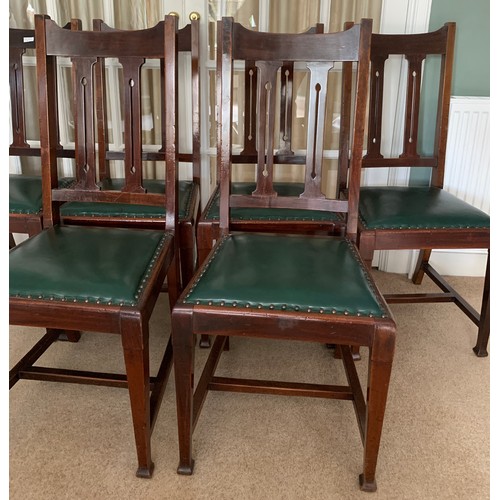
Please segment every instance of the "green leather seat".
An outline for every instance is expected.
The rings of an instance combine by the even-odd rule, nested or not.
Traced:
[[[235,208],[231,209],[231,220],[259,220],[263,221],[270,220],[274,221],[278,220],[289,221],[323,221],[327,222],[334,221],[339,221],[339,217],[337,213],[311,210],[265,208]],[[279,196],[299,196],[303,191],[305,186],[301,183],[296,183],[274,182],[273,185]],[[256,184],[251,182],[236,182],[231,184],[232,194],[251,194],[256,188]],[[207,208],[206,215],[207,220],[219,221],[219,193],[218,191]]]
[[[10,213],[25,214],[38,214],[42,208],[42,190],[41,177],[18,175],[9,175],[9,209]]]
[[[136,205],[129,204],[107,203],[69,202],[61,206],[61,214],[63,217],[68,216],[86,216],[144,218],[156,218],[160,219],[165,217],[165,211],[164,207],[158,206]],[[178,216],[180,221],[184,220],[190,216],[188,212],[193,195],[194,195],[195,183],[191,181],[180,181],[179,184]],[[165,182],[162,180],[150,180],[143,180],[143,185],[147,192],[154,193],[165,193]],[[119,190],[124,186],[124,179],[114,179],[106,183],[106,189]]]
[[[9,174],[9,212],[17,214],[38,214],[42,209],[42,182],[40,176],[31,176],[15,174]],[[74,179],[68,178],[60,178],[60,184],[62,187]]]
[[[163,231],[134,229],[87,227],[73,226],[56,226],[46,230],[18,245],[10,255],[9,263],[10,296],[38,298],[45,300],[63,300],[81,302],[103,303],[117,305],[136,305],[149,272],[164,245],[170,240],[171,236]]]
[[[185,303],[219,306],[223,305],[241,308],[252,307],[280,310],[381,317],[385,314],[383,306],[377,300],[372,283],[363,272],[359,264],[359,258],[352,243],[345,239],[339,238],[296,235],[249,233],[235,233],[225,238],[218,244],[216,252],[203,271],[200,279],[188,293]]]
[[[359,212],[360,218],[367,229],[446,229],[469,228],[490,228],[490,218],[487,214],[463,201],[444,190],[432,187],[361,187]]]

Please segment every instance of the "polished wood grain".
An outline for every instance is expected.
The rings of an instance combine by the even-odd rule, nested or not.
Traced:
[[[367,154],[363,157],[363,168],[431,167],[430,186],[443,189],[447,140],[456,26],[452,21],[438,30],[428,33],[394,35],[372,34]],[[375,250],[420,249],[420,255],[412,279],[415,284],[420,284],[425,274],[438,285],[444,294],[423,294],[387,295],[386,299],[391,303],[436,302],[454,302],[478,327],[477,341],[473,349],[477,356],[487,356],[487,346],[489,338],[489,262],[490,232],[489,228],[377,229],[369,229],[360,221],[358,236],[359,251],[367,263],[371,264]],[[429,263],[432,249],[463,249],[480,248],[489,249],[481,311],[477,312]],[[383,91],[385,63],[391,54],[405,57],[408,62],[406,99],[404,104],[405,109],[403,151],[397,158],[381,155]],[[420,114],[421,76],[422,68],[427,56],[438,56],[440,60],[440,76],[436,93],[438,100],[433,153],[425,157],[417,152]],[[339,171],[339,190],[344,190],[347,182],[347,166]],[[346,89],[349,96],[349,83],[346,81]],[[350,79],[350,70],[344,75]]]
[[[123,91],[131,95],[126,102],[128,123],[124,133],[126,181],[121,202],[135,201],[148,205],[151,196],[140,189],[142,180],[136,174],[140,172],[142,123],[140,109],[141,81],[138,70],[147,58],[163,58],[165,140],[167,145],[164,152],[166,191],[162,197],[166,213],[158,236],[166,236],[166,243],[157,249],[156,258],[148,263],[142,288],[135,305],[124,306],[100,301],[66,300],[48,300],[38,297],[10,296],[10,324],[48,328],[48,332],[9,372],[9,386],[13,387],[20,379],[27,379],[128,388],[138,463],[137,477],[151,477],[154,467],[151,448],[151,435],[172,365],[172,347],[170,339],[165,339],[166,345],[156,378],[150,376],[149,357],[149,321],[167,275],[170,305],[175,304],[180,288],[177,234],[177,189],[178,175],[177,152],[177,18],[169,15],[154,28],[132,32],[69,31],[61,28],[47,16],[35,15],[37,70],[43,188],[43,206],[44,232],[61,223],[59,199],[78,201],[85,200],[90,193],[95,200],[106,202],[114,196],[97,187],[98,171],[95,131],[96,99],[99,93],[94,87],[94,73],[99,58],[116,57],[127,65]],[[91,331],[121,336],[126,374],[119,374],[47,367],[34,364],[58,337],[53,329]],[[57,168],[58,148],[57,75],[55,70],[58,56],[70,57],[72,62],[72,92],[76,127],[75,134],[76,179],[68,188],[60,189]],[[78,266],[96,267],[95,256],[89,253],[88,262],[78,262]],[[23,244],[10,250],[15,253]]]
[[[375,472],[395,343],[395,324],[380,293],[374,287],[373,292],[386,312],[378,317],[372,315],[326,314],[278,308],[262,308],[250,305],[202,303],[189,299],[190,292],[209,275],[210,263],[218,258],[216,245],[211,251],[182,294],[172,312],[172,327],[179,439],[179,474],[190,475],[194,470],[193,434],[209,390],[314,397],[352,401],[357,416],[363,449],[363,471],[360,477],[361,490],[372,491],[376,489]],[[236,228],[249,232],[249,225],[235,224],[230,215],[232,208],[241,206],[262,207],[277,206],[331,209],[330,200],[320,190],[322,143],[325,121],[326,76],[334,61],[358,61],[358,78],[353,90],[356,96],[356,108],[351,122],[353,126],[352,141],[353,157],[351,167],[359,171],[350,184],[347,199],[336,200],[335,208],[345,213],[344,231],[349,241],[356,239],[360,170],[368,86],[368,60],[371,32],[371,20],[365,20],[346,31],[336,34],[274,34],[251,32],[228,17],[218,22],[217,87],[218,91],[217,158],[220,183],[220,219],[216,239],[231,237]],[[348,385],[306,383],[216,376],[217,366],[230,337],[237,337],[316,342],[320,344],[340,344]],[[288,67],[296,61],[304,62],[310,73],[308,86],[311,114],[308,124],[310,128],[303,193],[282,202],[273,185],[273,118],[279,124],[279,113],[274,113],[281,88],[277,75],[278,68]],[[231,144],[233,66],[236,59],[253,60],[257,69],[255,88],[257,98],[255,132],[257,186],[252,195],[239,196],[230,192],[232,164],[234,160]],[[363,393],[351,352],[351,345],[369,347],[369,357],[367,398]],[[195,335],[209,335],[214,338],[212,347],[199,377],[195,375]],[[356,256],[356,268],[372,283],[369,270],[353,246]],[[290,238],[297,238],[297,228],[289,225]],[[323,235],[317,237],[336,239],[340,236]],[[270,233],[274,236],[281,238],[283,233]],[[204,450],[208,459],[212,450]],[[255,279],[259,283],[258,270]]]

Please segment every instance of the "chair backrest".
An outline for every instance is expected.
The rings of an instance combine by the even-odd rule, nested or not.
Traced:
[[[23,56],[27,49],[35,49],[35,35],[34,30],[9,28],[9,76],[13,139],[10,148],[10,155],[22,155],[29,146],[26,135],[25,118],[24,79],[23,64]]]
[[[280,105],[279,103],[280,116],[279,141],[276,156],[276,160],[286,162],[287,158],[295,154],[291,149],[292,139],[292,108],[294,71],[293,62],[288,61],[284,61],[280,74]],[[239,155],[234,155],[233,162],[248,162],[248,156],[256,156],[257,152],[256,147],[256,135],[255,131],[257,110],[256,106],[257,76],[257,69],[255,65],[255,61],[245,60],[245,72],[244,83],[245,91],[244,106],[243,149]],[[305,32],[311,34],[315,33],[319,34],[324,32],[324,24],[318,23]]]
[[[192,163],[192,179],[199,183],[201,174],[200,137],[200,77],[199,64],[200,38],[199,15],[193,12],[190,16],[190,23],[178,30],[178,40],[177,49],[179,53],[188,53],[191,61],[191,114],[183,113],[180,108],[179,111],[186,119],[191,121],[192,135],[192,153],[179,151],[179,161]],[[107,124],[106,112],[107,108],[106,101],[104,60],[99,58],[96,68],[96,80],[97,102],[96,117],[98,124],[99,164],[101,179],[110,177],[109,166],[109,160],[122,160],[125,154],[121,151],[112,151],[108,149]],[[163,160],[163,154],[165,150],[166,140],[165,126],[163,122],[164,115],[162,113],[162,145],[158,152],[150,151],[143,151],[142,156],[145,161]],[[111,32],[122,31],[111,27],[99,19],[93,19],[93,30]],[[165,102],[163,76],[163,60],[160,58],[161,103]]]
[[[369,49],[371,33],[371,20],[364,20],[350,29],[339,33],[323,34],[275,34],[250,31],[227,17],[218,22],[218,55],[217,59],[218,123],[217,150],[221,197],[220,208],[220,228],[223,234],[229,230],[229,210],[234,207],[263,207],[320,210],[347,213],[347,234],[352,237],[356,232],[363,136],[368,86]],[[285,63],[304,66],[309,75],[306,92],[307,142],[304,182],[304,190],[299,197],[279,196],[273,186],[275,114],[279,71],[283,69]],[[327,76],[335,63],[345,61],[356,62],[358,71],[355,87],[356,105],[354,113],[352,156],[348,199],[331,199],[326,197],[321,188],[323,153],[323,137],[325,129],[326,96],[331,82]],[[238,195],[230,193],[232,156],[232,92],[234,63],[238,60],[253,60],[257,69],[255,94],[257,105],[255,134],[257,155],[256,178],[256,190],[250,195]]]
[[[61,28],[47,16],[35,15],[36,50],[41,146],[44,226],[50,226],[60,221],[59,206],[62,201],[83,201],[125,203],[166,206],[166,228],[174,231],[177,223],[177,109],[177,17],[169,16],[152,28],[143,30],[102,32],[88,31],[71,31]],[[98,59],[117,58],[123,68],[122,91],[124,98],[124,160],[125,182],[121,191],[107,191],[104,184],[98,184],[96,125],[95,117],[96,109],[95,70]],[[164,60],[164,73],[163,78],[165,99],[163,109],[166,134],[165,149],[161,157],[165,162],[165,194],[146,193],[143,186],[142,161],[141,67],[148,58]],[[72,66],[72,103],[74,107],[75,131],[75,182],[64,188],[58,188],[57,162],[58,134],[57,97],[57,78],[55,69],[58,57],[70,58]]]
[[[25,29],[9,28],[9,79],[11,110],[12,128],[12,142],[9,147],[9,156],[32,157],[40,157],[40,148],[31,146],[28,141],[26,129],[26,107],[23,57],[28,49],[35,49],[35,29]],[[74,151],[71,149],[63,148],[59,144],[58,156],[69,158],[74,157]],[[81,29],[79,25],[71,22],[65,25],[63,29]]]
[[[370,87],[367,152],[363,159],[362,167],[432,167],[431,185],[443,188],[447,136],[454,52],[455,23],[449,22],[438,30],[429,33],[409,34],[372,34],[370,60],[371,64],[370,75]],[[408,63],[406,87],[406,98],[404,104],[404,126],[403,149],[399,157],[388,157],[381,154],[384,86],[384,76],[386,69],[386,62],[391,54],[404,56]],[[440,56],[439,87],[437,93],[437,110],[435,118],[435,135],[432,156],[424,156],[418,153],[421,111],[420,100],[422,88],[422,76],[424,60],[431,55]],[[346,169],[342,169],[339,176],[340,189],[345,186],[347,175]],[[346,67],[345,78],[349,79],[349,68]]]

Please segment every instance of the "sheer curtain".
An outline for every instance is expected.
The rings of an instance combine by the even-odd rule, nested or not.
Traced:
[[[113,0],[112,4],[113,8],[111,12],[107,11],[102,0],[59,0],[55,1],[41,0],[10,0],[10,27],[21,28],[34,28],[34,13],[47,14],[59,24],[63,25],[72,18],[81,18],[83,29],[92,29],[92,19],[102,19],[108,23],[113,22],[112,26],[121,29],[140,29],[150,27],[154,25],[163,18],[164,14],[162,10],[163,6],[162,0]],[[114,19],[105,19],[110,16]]]
[[[269,31],[280,33],[297,33],[305,31],[319,21],[320,9],[320,0],[310,0],[306,1],[300,0],[275,0],[270,2],[269,19]]]
[[[382,0],[334,0],[331,2],[330,13],[330,21],[329,30],[330,32],[341,31],[345,21],[359,22],[363,18],[369,18],[373,19],[373,32],[378,33],[380,28],[380,22],[382,6]]]

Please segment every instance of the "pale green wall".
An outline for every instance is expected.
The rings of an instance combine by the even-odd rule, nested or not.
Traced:
[[[445,21],[455,21],[457,25],[455,50],[454,73],[452,84],[452,95],[469,96],[490,96],[490,4],[489,0],[433,0],[432,4],[429,30],[438,29]]]
[[[433,0],[430,14],[429,32],[438,29],[446,22],[455,21],[457,25],[456,33],[454,67],[451,94],[458,96],[490,96],[490,0]],[[426,61],[423,84],[421,110],[425,118],[429,114],[429,118],[422,121],[419,133],[422,154],[431,154],[435,128],[434,122],[437,104],[437,97],[429,90],[436,87],[436,80],[438,76],[438,68],[437,59]],[[410,184],[427,184],[429,179],[429,171],[425,169],[419,169],[413,168],[411,173]]]

